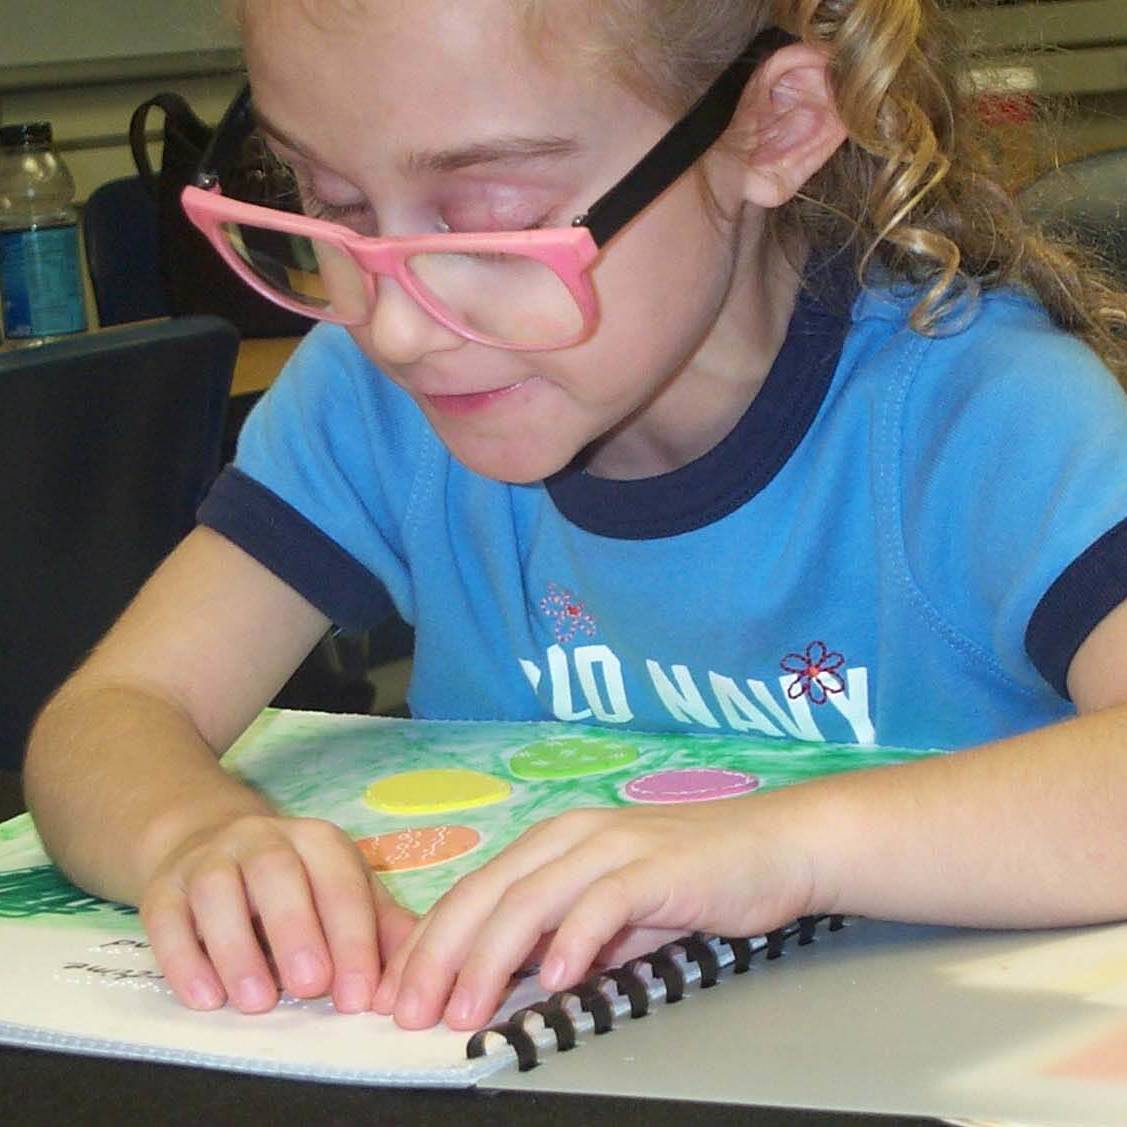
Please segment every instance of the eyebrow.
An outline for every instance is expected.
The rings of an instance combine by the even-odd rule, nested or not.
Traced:
[[[476,166],[550,158],[557,159],[575,156],[582,151],[582,146],[575,139],[563,137],[514,137],[497,138],[469,144],[453,149],[421,151],[409,154],[404,164],[410,173],[449,173]]]
[[[530,137],[514,136],[497,138],[448,149],[424,150],[409,153],[404,163],[407,172],[414,175],[448,173],[483,165],[510,163],[543,159],[560,159],[578,155],[583,148],[576,139],[564,137]],[[254,105],[252,111],[258,128],[288,148],[319,164],[327,164],[317,154],[290,136],[278,127]]]
[[[317,155],[277,126],[259,110],[257,106],[252,101],[251,112],[257,129],[302,156],[316,163],[324,163]]]

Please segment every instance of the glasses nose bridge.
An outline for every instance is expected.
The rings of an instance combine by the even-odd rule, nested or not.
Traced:
[[[346,247],[348,254],[360,269],[366,273],[397,277],[407,256],[404,248],[389,239],[358,236],[348,241]]]

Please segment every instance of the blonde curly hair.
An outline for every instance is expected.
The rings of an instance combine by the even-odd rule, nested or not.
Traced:
[[[973,94],[964,80],[968,55],[957,29],[936,0],[597,0],[572,0],[567,15],[573,19],[577,2],[596,33],[589,50],[635,92],[675,114],[683,111],[758,30],[773,23],[825,53],[838,112],[848,132],[848,140],[796,198],[773,218],[779,236],[825,252],[852,247],[861,281],[874,272],[922,286],[924,294],[912,313],[912,327],[925,334],[942,331],[947,319],[980,290],[1015,283],[1033,291],[1059,326],[1087,341],[1121,378],[1127,378],[1127,295],[1086,249],[1048,236],[1024,219],[996,164],[988,130],[968,102]],[[541,35],[562,12],[558,0],[518,0],[524,17]]]

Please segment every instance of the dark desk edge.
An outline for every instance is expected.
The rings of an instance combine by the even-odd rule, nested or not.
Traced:
[[[0,821],[8,819],[22,812],[24,808],[19,772],[3,767],[0,771]]]
[[[601,1127],[862,1127],[933,1127],[934,1120],[794,1109],[550,1093],[380,1088],[325,1084],[175,1066],[0,1047],[0,1122],[17,1127],[37,1127],[73,1121],[87,1127],[179,1127],[204,1123],[253,1127],[286,1123],[318,1124],[387,1123],[399,1127],[430,1127],[439,1122],[457,1122],[460,1127],[494,1127],[499,1123],[544,1127]]]

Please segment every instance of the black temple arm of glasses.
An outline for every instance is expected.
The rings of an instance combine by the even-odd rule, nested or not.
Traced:
[[[627,174],[593,204],[588,211],[574,220],[572,225],[587,227],[597,245],[601,246],[673,183],[718,140],[731,122],[743,91],[752,74],[769,54],[795,41],[795,36],[771,26],[755,36],[740,55],[726,68],[686,113]]]
[[[194,183],[197,187],[210,188],[222,180],[223,176],[235,167],[241,155],[243,145],[256,126],[252,108],[250,86],[246,84],[228,107],[212,135],[211,139],[200,160]]]

